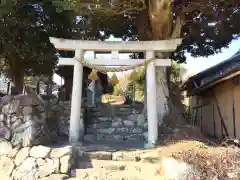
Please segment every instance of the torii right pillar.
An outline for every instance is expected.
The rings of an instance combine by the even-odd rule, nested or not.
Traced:
[[[156,78],[156,74],[155,61],[151,61],[147,66],[146,71],[146,82],[147,88],[146,86],[147,92],[147,109],[148,129],[148,142],[145,146],[150,148],[155,146],[158,139],[158,127],[157,108],[157,97],[156,90],[157,92]],[[155,56],[154,51],[149,51],[147,52],[146,53],[146,58],[149,59],[153,59]]]

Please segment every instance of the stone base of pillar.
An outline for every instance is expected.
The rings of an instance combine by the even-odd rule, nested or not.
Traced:
[[[156,144],[150,143],[148,142],[144,144],[144,148],[148,149],[153,148],[157,147],[156,146]]]

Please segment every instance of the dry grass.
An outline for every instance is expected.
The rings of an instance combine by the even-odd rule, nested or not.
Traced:
[[[171,156],[177,159],[193,165],[200,170],[201,174],[201,179],[204,180],[212,179],[217,180],[240,179],[240,149],[237,147],[224,147],[219,144],[212,142],[203,136],[198,128],[185,125],[186,126],[179,126],[178,128],[174,129],[172,133],[170,133],[168,137],[164,139],[164,143],[160,146],[159,145],[161,157]]]

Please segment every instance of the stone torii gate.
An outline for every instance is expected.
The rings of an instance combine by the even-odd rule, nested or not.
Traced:
[[[59,65],[70,66],[74,66],[72,96],[70,121],[69,138],[70,143],[77,143],[84,135],[84,123],[82,119],[81,121],[80,115],[82,92],[83,70],[83,66],[79,60],[84,60],[88,63],[93,64],[97,66],[130,66],[138,64],[143,63],[147,60],[155,58],[155,52],[171,52],[175,50],[177,46],[181,43],[181,39],[166,40],[160,41],[124,41],[120,42],[108,41],[92,41],[74,40],[62,39],[50,37],[50,42],[54,45],[56,49],[61,50],[68,50],[75,51],[75,58],[59,58]],[[148,142],[149,146],[154,146],[158,139],[158,123],[157,112],[156,75],[156,71],[155,66],[162,66],[166,67],[171,65],[171,59],[155,59],[148,64],[146,70],[146,79],[147,101],[148,134]],[[89,59],[84,59],[84,56],[85,51],[102,52],[111,52],[111,59],[95,59],[97,58]],[[145,52],[145,59],[119,59],[119,52],[129,53],[134,52]]]

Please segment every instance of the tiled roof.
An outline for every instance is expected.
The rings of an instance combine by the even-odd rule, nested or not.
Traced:
[[[240,70],[240,51],[237,52],[237,53],[230,58],[220,63],[201,72],[191,77],[188,81],[191,81],[193,84],[192,88],[193,87],[195,87],[191,90],[194,91],[202,89],[220,79],[224,77],[233,71]]]

